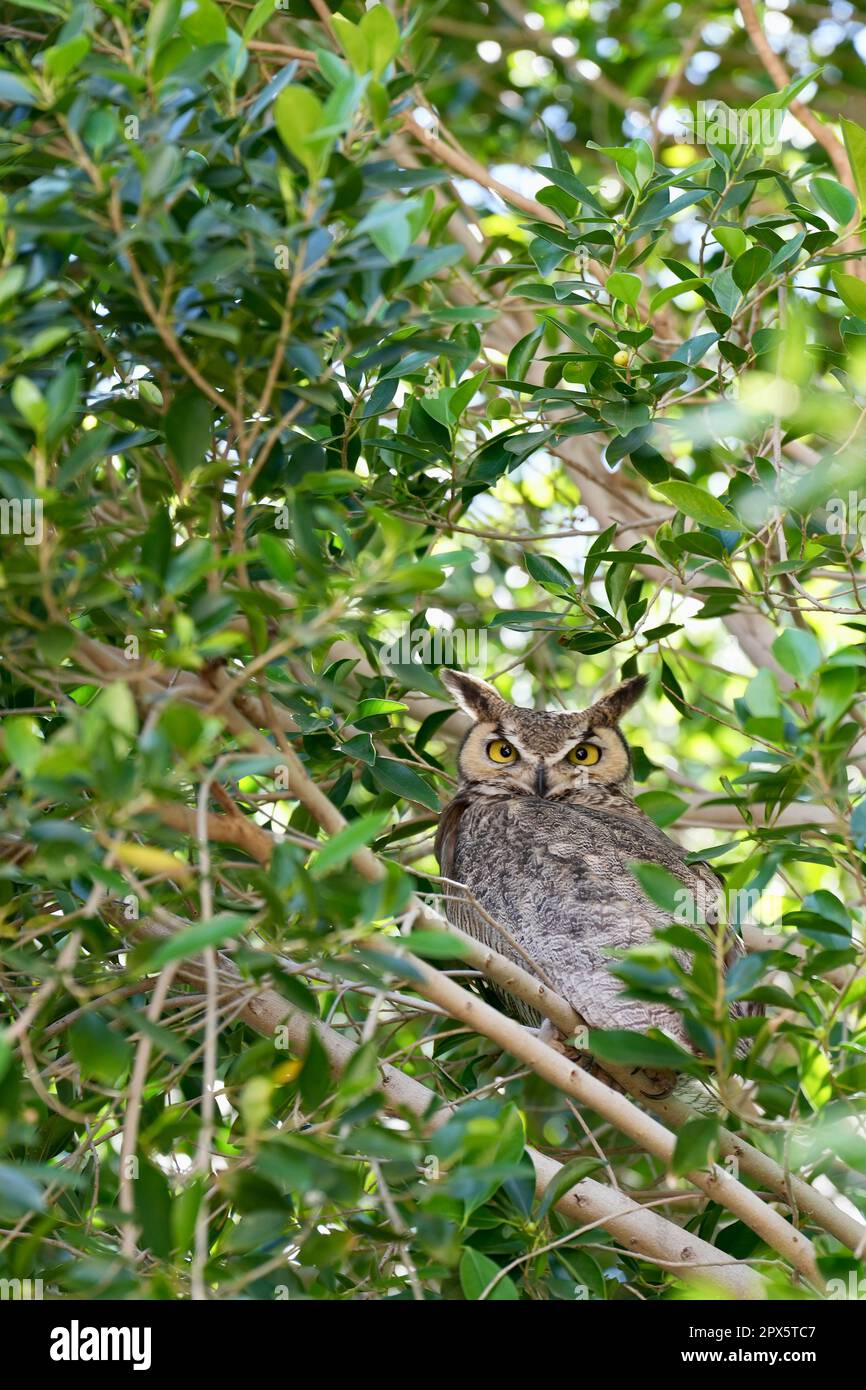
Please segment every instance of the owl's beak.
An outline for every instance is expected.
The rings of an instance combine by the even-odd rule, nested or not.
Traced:
[[[543,761],[537,765],[535,781],[535,785],[536,795],[540,798],[544,797],[546,793],[546,768]]]

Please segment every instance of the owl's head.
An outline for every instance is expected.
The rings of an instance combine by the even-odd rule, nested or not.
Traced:
[[[544,713],[509,704],[489,683],[468,674],[446,669],[440,672],[441,681],[474,722],[463,742],[458,761],[461,784],[472,783],[474,791],[489,795],[534,796],[557,800],[577,797],[588,789],[603,788],[631,795],[632,786],[631,761],[628,746],[619,728],[619,721],[645,690],[647,676],[632,677],[582,712]]]

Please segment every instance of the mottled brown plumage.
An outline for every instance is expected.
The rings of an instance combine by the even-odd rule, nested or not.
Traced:
[[[677,876],[698,902],[715,902],[721,884],[708,865],[687,863],[685,852],[634,803],[630,754],[617,723],[645,689],[646,677],[633,678],[581,713],[546,713],[511,706],[487,683],[461,673],[444,671],[442,680],[474,722],[459,753],[459,790],[442,815],[436,842],[442,874],[466,889],[449,888],[446,913],[454,923],[524,966],[531,960],[538,975],[568,1001],[590,1028],[662,1029],[688,1047],[680,1014],[664,1005],[624,998],[620,981],[608,970],[612,951],[644,944],[670,919],[643,892],[628,867],[638,861],[659,865]],[[530,1009],[503,994],[503,1006],[529,1024],[538,1020]],[[743,949],[732,937],[730,956]]]

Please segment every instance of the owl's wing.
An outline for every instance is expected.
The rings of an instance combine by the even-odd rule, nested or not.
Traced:
[[[470,804],[466,798],[458,794],[444,809],[440,817],[434,844],[434,851],[439,862],[441,874],[447,878],[454,878],[456,852],[461,819]]]
[[[445,910],[447,918],[461,930],[483,941],[489,946],[517,961],[525,970],[532,971],[532,963],[530,958],[515,951],[512,944],[504,939],[476,908],[461,888],[453,885],[466,882],[460,876],[458,853],[463,817],[474,802],[459,794],[444,809],[440,817],[434,847],[442,876],[453,882],[444,886]],[[495,986],[480,981],[481,992],[504,1011],[529,1026],[537,1026],[541,1020],[535,1009]]]
[[[686,861],[684,851],[651,823],[600,809],[526,798],[473,802],[461,813],[452,873],[530,957],[591,1028],[621,1027],[643,1032],[650,1026],[663,1029],[687,1045],[680,1015],[665,1006],[621,997],[622,984],[609,970],[612,953],[651,941],[654,930],[669,920],[643,893],[628,867],[636,861],[657,863],[675,874],[694,891],[703,880]],[[460,924],[491,941],[489,925],[480,922],[473,929],[462,907]],[[508,955],[508,943],[490,941]]]

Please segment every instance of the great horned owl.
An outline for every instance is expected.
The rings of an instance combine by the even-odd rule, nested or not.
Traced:
[[[684,850],[661,831],[634,802],[630,751],[618,723],[645,689],[646,676],[633,677],[581,713],[538,712],[510,705],[488,682],[446,669],[440,679],[474,722],[459,749],[459,790],[442,813],[435,846],[443,876],[469,891],[448,888],[445,911],[452,922],[528,969],[527,958],[590,1028],[661,1029],[690,1049],[680,1014],[666,1005],[623,998],[621,984],[610,971],[611,951],[647,943],[670,918],[644,894],[628,867],[638,861],[655,863],[677,876],[698,901],[716,903],[721,883],[706,864],[688,864]],[[528,1024],[539,1022],[531,1008],[503,994],[504,1007]],[[728,960],[743,949],[738,941],[731,939]],[[733,1014],[747,1012],[746,1005],[734,1004]]]

